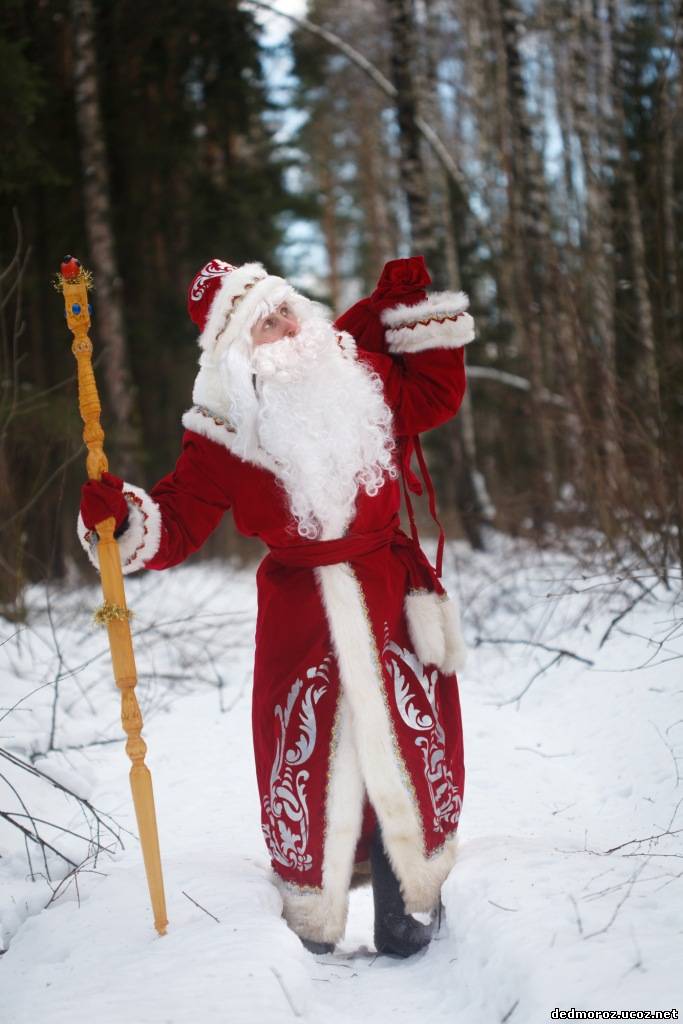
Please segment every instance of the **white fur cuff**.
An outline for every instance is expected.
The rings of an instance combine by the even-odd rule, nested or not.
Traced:
[[[461,626],[457,599],[427,591],[412,591],[405,598],[405,610],[409,634],[416,654],[424,665],[433,664],[445,674],[450,675],[462,670],[465,663],[467,650]]]
[[[124,533],[117,539],[123,574],[131,573],[143,567],[158,551],[161,537],[161,512],[159,507],[145,490],[124,482],[123,494],[128,506],[128,526]],[[96,532],[86,528],[82,518],[79,513],[77,528],[79,539],[92,564],[99,570],[99,563],[96,549],[98,541]]]
[[[466,311],[469,305],[469,299],[465,292],[454,292],[436,292],[425,300],[414,305],[401,305],[382,311],[381,319],[386,328],[386,338],[389,351],[395,354],[407,354],[435,348],[461,347],[475,338],[474,319]]]

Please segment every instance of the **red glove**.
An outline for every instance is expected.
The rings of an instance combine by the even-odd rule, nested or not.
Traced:
[[[128,515],[128,506],[122,492],[123,488],[123,479],[104,471],[99,481],[90,480],[83,485],[80,509],[83,521],[87,529],[93,530],[97,524],[110,517],[115,517],[117,529],[123,524]]]

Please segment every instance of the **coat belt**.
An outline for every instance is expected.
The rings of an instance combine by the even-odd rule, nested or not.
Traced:
[[[363,556],[376,552],[386,547],[391,548],[393,554],[402,561],[408,573],[411,589],[434,591],[439,594],[446,593],[431,565],[415,540],[401,530],[399,517],[395,516],[386,527],[379,530],[349,535],[331,540],[311,541],[301,544],[270,547],[270,555],[275,561],[284,566],[296,568],[311,568],[342,563],[352,563],[362,560]]]

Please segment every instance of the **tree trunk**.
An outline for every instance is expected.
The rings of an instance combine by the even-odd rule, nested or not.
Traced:
[[[332,170],[333,164],[329,158],[330,152],[325,145],[326,152],[317,154],[319,161],[320,186],[322,215],[321,222],[328,263],[328,288],[331,307],[335,311],[341,308],[341,282],[338,225],[336,202],[336,184]]]
[[[123,314],[122,283],[118,272],[111,212],[108,165],[98,91],[94,8],[91,0],[71,0],[72,39],[74,50],[74,91],[77,119],[82,151],[84,209],[95,284],[94,296],[96,305],[95,331],[104,353],[103,367],[105,391],[115,428],[108,436],[116,448],[116,471],[130,479],[139,478],[139,439],[134,420],[136,402],[132,384]]]
[[[657,364],[652,306],[648,286],[645,244],[640,205],[635,178],[628,160],[628,154],[624,152],[624,160],[621,170],[625,182],[631,255],[638,322],[638,340],[641,348],[639,362],[643,385],[643,406],[645,410],[644,420],[648,429],[648,434],[656,448],[659,432],[658,419],[660,404],[660,394],[659,373]]]
[[[607,155],[616,135],[612,82],[612,51],[607,26],[593,14],[592,0],[581,0],[574,28],[570,35],[572,42],[572,79],[574,83],[574,121],[582,155],[586,195],[586,232],[583,246],[586,256],[587,307],[593,311],[592,326],[599,343],[598,357],[601,405],[600,431],[602,438],[603,470],[595,481],[600,500],[601,520],[606,533],[611,533],[615,508],[625,477],[621,439],[616,366],[615,287],[613,268],[614,246]],[[595,81],[588,83],[587,69],[596,70]],[[591,91],[597,98],[593,105],[588,101]]]
[[[478,468],[475,422],[470,397],[467,393],[457,416],[448,426],[455,478],[455,499],[466,536],[473,548],[484,550],[482,527],[492,506],[486,487],[485,478]],[[461,289],[462,285],[453,210],[454,206],[464,208],[462,197],[445,173],[442,165],[432,157],[426,160],[431,194],[438,196],[441,213],[441,240],[442,256],[439,262],[439,274],[435,274],[435,283],[438,288]],[[447,137],[438,94],[438,63],[437,48],[440,13],[431,0],[427,0],[424,57],[424,72],[419,81],[419,105],[422,116],[432,125],[442,139]]]
[[[558,124],[562,140],[562,175],[567,231],[565,256],[555,263],[549,284],[556,301],[556,322],[559,377],[555,386],[566,395],[569,411],[563,422],[565,434],[563,447],[567,466],[567,475],[576,493],[584,500],[589,500],[592,493],[590,464],[587,441],[592,426],[590,411],[587,406],[585,368],[581,350],[581,303],[576,298],[572,282],[573,252],[578,247],[583,219],[582,203],[575,184],[573,149],[574,123],[572,102],[571,33],[575,26],[568,12],[555,12],[555,27],[556,45],[553,56],[554,77],[553,84],[558,113]]]
[[[358,130],[360,149],[358,162],[359,198],[364,215],[364,224],[366,231],[365,245],[368,253],[367,268],[368,283],[376,281],[385,263],[396,256],[398,249],[397,227],[391,215],[388,193],[392,184],[387,162],[380,114],[375,103],[376,98],[373,92],[372,100],[368,95],[365,100],[366,109],[360,111]]]
[[[681,317],[681,288],[680,245],[677,229],[677,211],[681,206],[675,190],[676,144],[673,127],[681,122],[683,94],[680,76],[672,76],[672,81],[662,90],[660,182],[662,200],[661,221],[663,228],[664,283],[663,350],[662,364],[667,370],[666,377],[661,381],[663,430],[663,445],[670,496],[671,517],[677,529],[678,559],[683,570],[683,429],[681,425],[680,396],[677,385],[683,374],[683,325]],[[683,58],[683,45],[679,39],[676,49],[679,69]]]
[[[531,384],[530,411],[533,432],[539,441],[533,456],[532,516],[536,530],[542,531],[555,498],[557,476],[551,426],[540,397],[545,386],[543,337],[555,338],[551,326],[546,271],[550,258],[550,221],[547,192],[541,156],[536,148],[523,78],[520,52],[522,15],[516,0],[493,0],[492,20],[497,39],[498,62],[496,72],[502,136],[501,147],[506,175],[508,203],[506,230],[507,258],[510,264],[506,300],[511,312],[520,350],[526,353]],[[545,361],[552,367],[554,360],[550,340]]]
[[[393,81],[397,92],[396,107],[399,130],[401,183],[406,197],[413,249],[424,256],[428,265],[436,265],[439,258],[438,246],[434,235],[425,169],[420,146],[420,134],[415,120],[418,116],[417,93],[413,70],[416,65],[415,41],[416,35],[413,0],[386,0],[390,18],[391,40],[391,64]]]

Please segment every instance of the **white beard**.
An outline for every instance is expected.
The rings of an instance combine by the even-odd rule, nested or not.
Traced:
[[[384,400],[381,379],[356,359],[354,341],[347,335],[340,334],[327,319],[307,313],[297,336],[256,347],[250,362],[250,372],[256,374],[256,395],[250,379],[249,394],[234,403],[238,447],[248,456],[255,443],[274,459],[301,536],[310,539],[327,539],[343,535],[354,514],[356,496],[360,487],[371,496],[380,490],[386,475],[396,479],[391,412]]]

